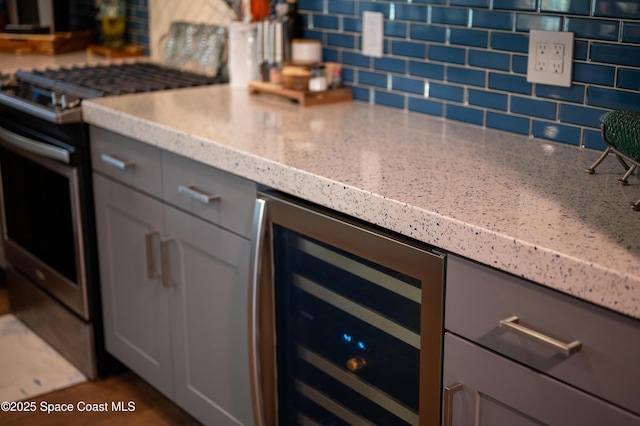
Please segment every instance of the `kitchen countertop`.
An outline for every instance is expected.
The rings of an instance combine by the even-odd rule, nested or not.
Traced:
[[[51,67],[76,64],[82,64],[93,61],[98,59],[85,51],[67,53],[55,55],[23,54],[16,54],[0,53],[0,72],[5,73],[11,73],[18,69],[27,69],[53,66]]]
[[[45,68],[50,67],[55,68],[65,66],[83,66],[91,64],[109,63],[116,62],[144,61],[149,59],[145,57],[126,59],[108,59],[103,56],[91,53],[86,50],[54,55],[26,54],[16,54],[0,53],[0,73],[5,74],[10,74],[19,69],[28,70],[35,68]]]
[[[601,153],[592,150],[486,129],[360,102],[352,102],[305,108],[267,95],[255,95],[225,85],[97,99],[82,104],[86,122],[132,137],[405,235],[418,240],[636,318],[640,318],[640,212],[633,211],[628,204],[640,198],[640,178],[633,176],[626,187],[617,182],[623,171],[613,156],[600,165],[595,176],[584,172]]]

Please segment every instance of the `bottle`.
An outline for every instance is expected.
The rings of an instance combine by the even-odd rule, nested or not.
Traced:
[[[99,16],[101,20],[103,36],[103,45],[108,48],[113,49],[120,49],[124,46],[125,42],[126,16],[127,10],[126,0],[102,0],[100,4],[100,9]]]
[[[317,64],[310,67],[309,91],[314,92],[321,92],[327,90],[327,82],[325,65],[321,64]]]
[[[302,16],[298,11],[298,5],[297,0],[287,0],[287,11],[282,18],[283,26],[283,61],[291,61],[291,43],[293,39],[302,38],[304,26]]]

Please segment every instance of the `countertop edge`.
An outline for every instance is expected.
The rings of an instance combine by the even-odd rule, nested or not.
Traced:
[[[92,102],[84,102],[83,107],[84,119],[87,123],[101,127],[198,161],[256,182],[379,226],[441,249],[534,282],[634,318],[640,319],[640,301],[634,294],[635,289],[640,287],[640,279],[622,274],[606,267],[488,230],[474,224],[466,223],[358,188],[260,157],[248,152],[239,151],[217,143],[213,140],[205,139]],[[605,293],[584,283],[583,277],[589,277],[590,282],[611,282]],[[368,206],[364,213],[353,208],[364,203]],[[313,186],[315,191],[305,190]],[[438,229],[447,229],[446,234]],[[502,259],[511,259],[506,264]],[[276,181],[272,176],[280,176]]]

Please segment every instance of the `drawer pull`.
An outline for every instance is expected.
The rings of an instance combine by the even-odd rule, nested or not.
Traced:
[[[506,330],[550,348],[567,357],[581,350],[582,346],[581,342],[575,341],[569,343],[565,343],[525,327],[519,324],[519,319],[516,315],[508,318],[504,319],[499,322],[499,327]]]
[[[181,193],[189,196],[193,198],[206,204],[219,200],[220,197],[216,195],[211,195],[202,191],[198,189],[192,183],[187,185],[179,185],[178,190]]]
[[[453,395],[459,391],[463,390],[463,384],[459,383],[455,383],[444,387],[443,397],[444,403],[443,412],[444,410],[443,417],[443,426],[449,426],[453,424]]]
[[[131,168],[131,169],[135,167],[135,163],[130,161],[122,160],[118,158],[111,155],[105,154],[101,154],[101,160],[106,163],[111,165],[119,169],[124,170]]]

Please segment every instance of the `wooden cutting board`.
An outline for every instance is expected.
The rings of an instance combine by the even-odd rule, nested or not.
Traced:
[[[298,103],[302,106],[310,106],[328,104],[338,102],[351,101],[353,98],[351,89],[346,87],[342,87],[319,92],[300,91],[291,89],[284,89],[281,85],[267,82],[257,81],[251,81],[248,87],[250,93],[254,94],[261,93],[270,94],[290,99]]]
[[[96,36],[94,31],[88,30],[87,31],[69,32],[62,32],[51,34],[26,34],[0,33],[0,52],[4,53],[23,54],[41,54],[52,55],[86,49],[89,45],[95,41]]]

